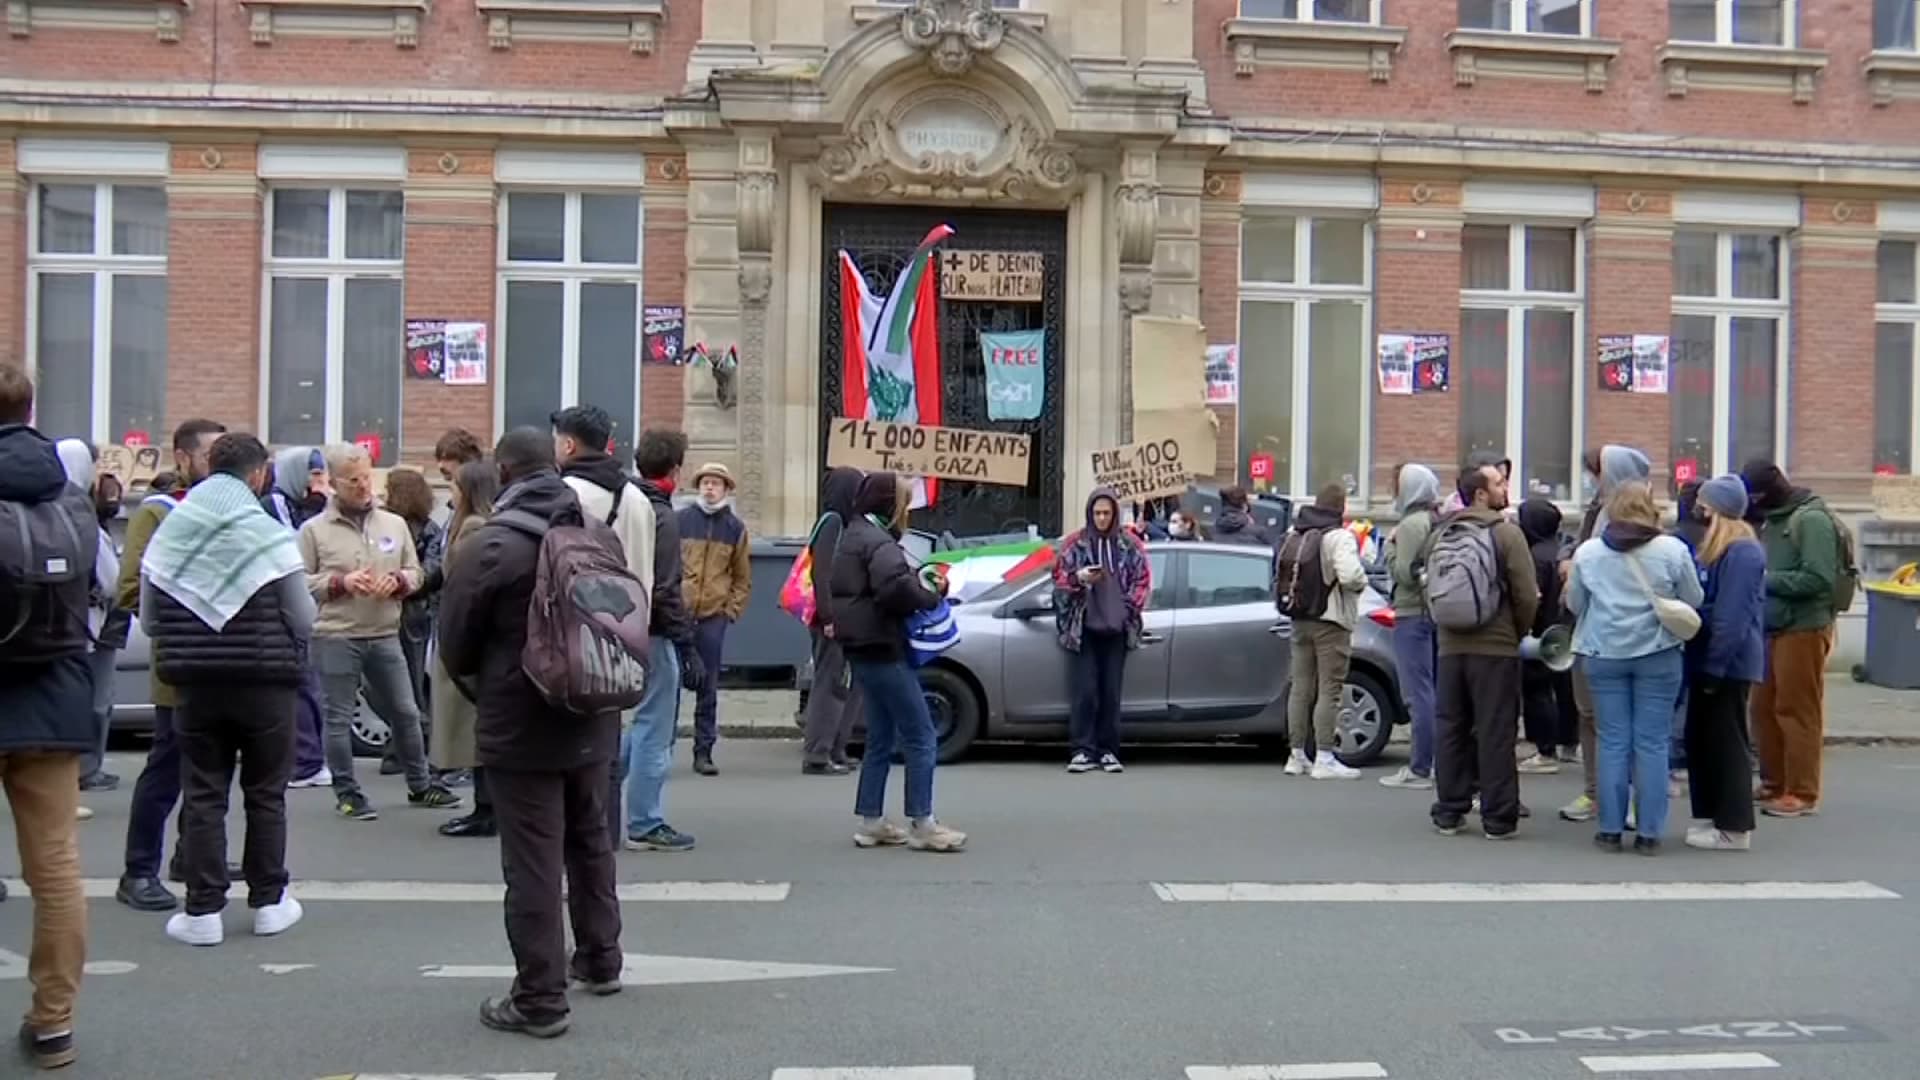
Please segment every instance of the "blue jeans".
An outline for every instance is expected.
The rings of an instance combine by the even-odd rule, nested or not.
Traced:
[[[656,636],[651,643],[652,654],[647,686],[627,731],[623,733],[619,762],[614,769],[616,777],[623,774],[627,812],[627,835],[638,838],[665,824],[663,802],[664,785],[671,766],[681,689],[678,650],[672,641]]]
[[[93,714],[98,736],[95,748],[83,755],[79,765],[80,775],[83,780],[103,769],[110,732],[114,699],[116,662],[118,649],[96,646],[92,651],[89,658],[93,681]]]
[[[1664,831],[1668,810],[1668,761],[1674,709],[1683,676],[1683,650],[1674,648],[1632,659],[1586,658],[1585,664],[1595,706],[1598,740],[1597,789],[1600,832],[1619,834],[1624,828],[1630,781],[1637,815],[1637,833],[1642,837],[1658,840]]]
[[[865,699],[866,734],[856,798],[856,813],[863,818],[882,818],[892,756],[897,745],[905,757],[905,808],[908,819],[915,821],[932,817],[936,745],[932,721],[918,679],[910,665],[904,660],[876,661],[850,657],[853,676]]]
[[[1433,774],[1436,704],[1436,684],[1435,679],[1437,648],[1436,629],[1431,619],[1425,616],[1397,616],[1392,635],[1392,641],[1402,694],[1410,709],[1412,734],[1411,772],[1424,778]]]

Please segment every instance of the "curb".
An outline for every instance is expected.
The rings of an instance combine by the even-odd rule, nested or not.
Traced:
[[[1920,733],[1899,735],[1865,732],[1861,733],[1829,733],[1824,738],[1824,745],[1831,747],[1920,748]],[[803,737],[801,730],[791,724],[745,725],[722,725],[718,729],[720,735],[727,738],[774,741],[797,741]],[[692,738],[693,730],[689,724],[679,727],[678,738]]]
[[[1896,735],[1869,733],[1826,734],[1824,741],[1826,746],[1885,747],[1908,748],[1920,747],[1920,735]]]

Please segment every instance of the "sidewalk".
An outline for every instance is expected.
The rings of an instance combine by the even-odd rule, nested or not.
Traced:
[[[1875,745],[1920,746],[1920,691],[1897,691],[1857,683],[1843,674],[1828,677],[1826,692],[1827,722],[1826,740],[1829,745]],[[789,690],[729,690],[720,692],[719,712],[722,734],[732,737],[759,738],[798,738],[800,733],[793,718],[798,694]],[[683,735],[690,735],[693,697],[686,695],[681,710]]]

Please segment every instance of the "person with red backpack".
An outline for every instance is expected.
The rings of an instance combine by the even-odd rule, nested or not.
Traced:
[[[1312,505],[1301,508],[1274,558],[1275,595],[1278,612],[1290,619],[1290,690],[1287,713],[1291,751],[1283,772],[1287,775],[1310,775],[1314,780],[1357,779],[1361,773],[1338,760],[1334,753],[1337,742],[1336,725],[1351,657],[1352,632],[1357,618],[1357,600],[1367,581],[1354,533],[1344,526],[1346,491],[1339,483],[1325,485]],[[1307,749],[1310,740],[1316,751],[1310,759]]]
[[[550,636],[581,593],[605,594],[621,620],[647,617],[638,582],[625,569],[621,548],[611,529],[583,517],[579,501],[556,471],[550,434],[535,428],[516,428],[494,448],[503,489],[493,515],[456,549],[441,598],[438,626],[441,660],[451,678],[470,688],[477,707],[476,745],[497,820],[506,888],[505,923],[518,974],[509,993],[483,1002],[479,1018],[490,1028],[550,1039],[566,1032],[570,1022],[566,992],[570,979],[596,996],[619,993],[623,963],[612,838],[606,828],[609,769],[619,740],[619,710],[564,708],[569,673],[564,642]],[[597,556],[622,577],[614,583],[576,572],[570,589],[549,585],[558,543],[577,569]],[[615,686],[617,670],[634,666],[620,657],[595,671]],[[554,668],[530,660],[562,655],[558,679]],[[574,947],[569,958],[565,912],[570,912]],[[536,602],[553,617],[536,621]],[[543,584],[556,590],[559,598],[539,592]]]

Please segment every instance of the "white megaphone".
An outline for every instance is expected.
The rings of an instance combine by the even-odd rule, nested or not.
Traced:
[[[1562,625],[1555,625],[1542,635],[1524,637],[1519,646],[1519,654],[1523,660],[1538,661],[1554,672],[1565,672],[1573,666],[1575,658],[1572,648],[1571,630]]]

